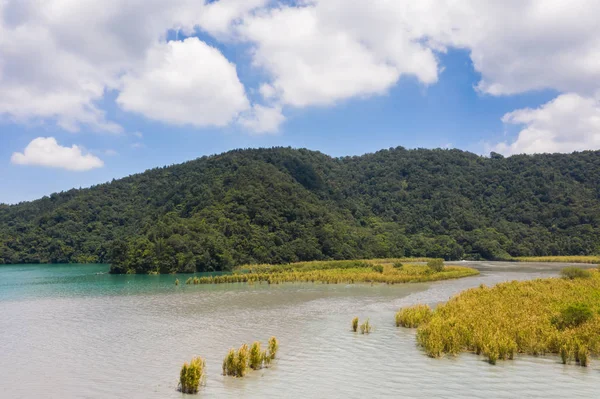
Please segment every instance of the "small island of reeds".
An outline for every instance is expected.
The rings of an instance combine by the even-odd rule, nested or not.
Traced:
[[[187,279],[186,284],[255,283],[277,284],[287,282],[315,282],[328,284],[349,283],[379,283],[394,284],[443,280],[460,278],[480,274],[476,269],[458,266],[444,266],[442,260],[429,260],[428,264],[402,264],[400,260],[388,259],[378,260],[336,261],[301,262],[284,265],[247,265],[236,268],[232,274],[215,276],[191,277]]]
[[[600,352],[600,271],[569,268],[563,271],[562,277],[502,283],[490,288],[483,285],[462,292],[434,310],[422,305],[401,309],[396,316],[397,326],[417,327],[417,342],[430,357],[439,357],[445,354],[455,355],[461,352],[471,352],[484,355],[492,365],[498,360],[511,359],[517,354],[537,355],[554,354],[559,355],[563,363],[575,362],[582,366],[587,366],[591,356],[597,356]]]
[[[594,264],[600,264],[600,256],[538,256],[536,257],[516,257],[511,259],[512,261],[523,262],[529,262],[552,263],[571,263]]]

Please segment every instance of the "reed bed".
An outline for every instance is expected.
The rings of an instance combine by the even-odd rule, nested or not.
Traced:
[[[222,368],[223,375],[227,376],[244,377],[247,373],[249,369],[258,370],[264,367],[268,367],[276,357],[279,346],[279,341],[274,337],[270,337],[268,344],[268,350],[261,350],[261,342],[255,341],[250,347],[246,344],[242,344],[238,350],[231,348],[223,361]]]
[[[200,385],[205,380],[205,361],[200,357],[194,357],[190,363],[184,363],[180,372],[179,390],[183,393],[194,394],[192,393],[197,393]]]
[[[428,320],[418,325],[417,340],[431,358],[446,354],[453,355],[463,352],[471,352],[484,355],[492,365],[498,360],[512,359],[518,353],[532,355],[558,354],[564,364],[574,361],[582,366],[587,366],[592,356],[600,354],[600,294],[600,271],[592,269],[590,278],[551,278],[519,282],[515,281],[499,284],[491,288],[484,286],[464,291],[434,310]],[[420,313],[419,309],[413,309],[407,312]]]
[[[237,266],[234,270],[234,273],[271,273],[297,271],[304,271],[302,272],[317,270],[340,269],[371,268],[377,265],[391,265],[395,263],[426,263],[434,258],[391,258],[387,259],[346,260],[322,261],[299,262],[281,265],[265,264],[254,264]]]
[[[212,284],[235,283],[261,283],[276,284],[288,282],[306,282],[330,284],[367,283],[377,283],[394,284],[433,281],[460,278],[480,274],[477,270],[471,268],[456,266],[448,266],[437,272],[424,265],[405,265],[401,268],[395,268],[390,264],[383,264],[379,270],[374,270],[371,265],[364,267],[317,269],[303,271],[293,270],[288,270],[272,272],[259,272],[237,273],[229,275],[195,277],[187,279],[186,284]]]
[[[430,320],[433,313],[431,309],[428,305],[417,305],[415,306],[409,307],[401,309],[396,315],[396,326],[400,326],[410,328],[415,328],[426,322]]]
[[[596,264],[600,264],[600,256],[541,256],[539,257],[520,257],[512,258],[511,260],[519,262],[546,262],[569,263],[573,263]]]

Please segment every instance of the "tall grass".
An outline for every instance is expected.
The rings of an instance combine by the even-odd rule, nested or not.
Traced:
[[[417,305],[415,306],[409,307],[401,309],[396,315],[396,326],[399,326],[411,328],[415,328],[428,321],[429,321],[432,315],[432,309],[427,305]]]
[[[539,257],[519,257],[513,258],[510,260],[521,262],[547,262],[570,263],[600,264],[600,256],[541,256]]]
[[[360,325],[360,333],[363,334],[369,334],[372,332],[373,328],[368,319],[365,322]]]
[[[358,329],[359,319],[360,318],[356,317],[352,319],[352,324],[351,322],[352,330],[353,332],[357,332]]]
[[[480,272],[471,268],[455,266],[444,267],[441,271],[437,272],[424,265],[414,265],[406,264],[401,268],[394,268],[392,264],[380,264],[375,271],[372,265],[367,262],[365,267],[350,267],[354,261],[332,261],[333,264],[339,266],[341,262],[346,262],[342,268],[328,268],[324,267],[302,270],[280,269],[271,269],[265,268],[258,272],[254,271],[243,273],[236,273],[229,275],[195,277],[187,279],[186,284],[211,284],[234,283],[260,283],[277,284],[287,282],[315,282],[328,284],[351,283],[375,283],[396,284],[416,282],[422,282],[452,279],[475,275]],[[324,261],[318,264],[323,266]]]
[[[257,370],[270,365],[275,358],[279,345],[278,340],[274,337],[270,337],[268,344],[268,350],[261,351],[261,342],[255,341],[250,348],[247,344],[242,344],[238,350],[231,348],[223,361],[222,368],[223,375],[228,376],[243,377],[247,374],[248,369]]]
[[[179,390],[184,393],[197,393],[200,385],[205,378],[205,360],[199,357],[191,359],[193,360],[189,363],[184,363],[180,372]]]
[[[417,340],[429,356],[438,357],[447,354],[453,355],[466,351],[484,355],[492,365],[498,360],[512,359],[516,353],[534,355],[559,354],[563,363],[573,360],[582,366],[587,366],[591,358],[600,354],[600,294],[600,271],[592,270],[589,278],[566,279],[562,278],[539,279],[530,281],[501,283],[491,288],[482,286],[462,292],[446,303],[437,307],[428,320],[418,325]]]

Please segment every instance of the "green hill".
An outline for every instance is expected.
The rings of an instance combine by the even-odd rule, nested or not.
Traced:
[[[0,205],[0,263],[113,262],[113,272],[185,271],[224,270],[243,263],[283,263],[306,260],[422,256],[456,259],[466,258],[505,259],[512,256],[583,255],[600,253],[600,152],[503,157],[494,153],[488,158],[457,150],[409,150],[400,147],[362,156],[335,158],[310,150],[285,148],[237,150],[172,166],[155,169],[87,189],[72,190],[16,205]]]

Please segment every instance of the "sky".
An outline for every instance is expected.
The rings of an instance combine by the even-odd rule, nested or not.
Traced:
[[[174,164],[237,148],[282,146],[305,147],[334,156],[357,155],[397,146],[409,148],[456,148],[487,156],[492,151],[506,155],[600,150],[600,32],[597,27],[600,4],[597,0],[507,0],[502,2],[474,0],[365,1],[323,0],[274,1],[262,0],[0,0],[0,203],[18,203],[65,190],[94,185],[159,166]]]

